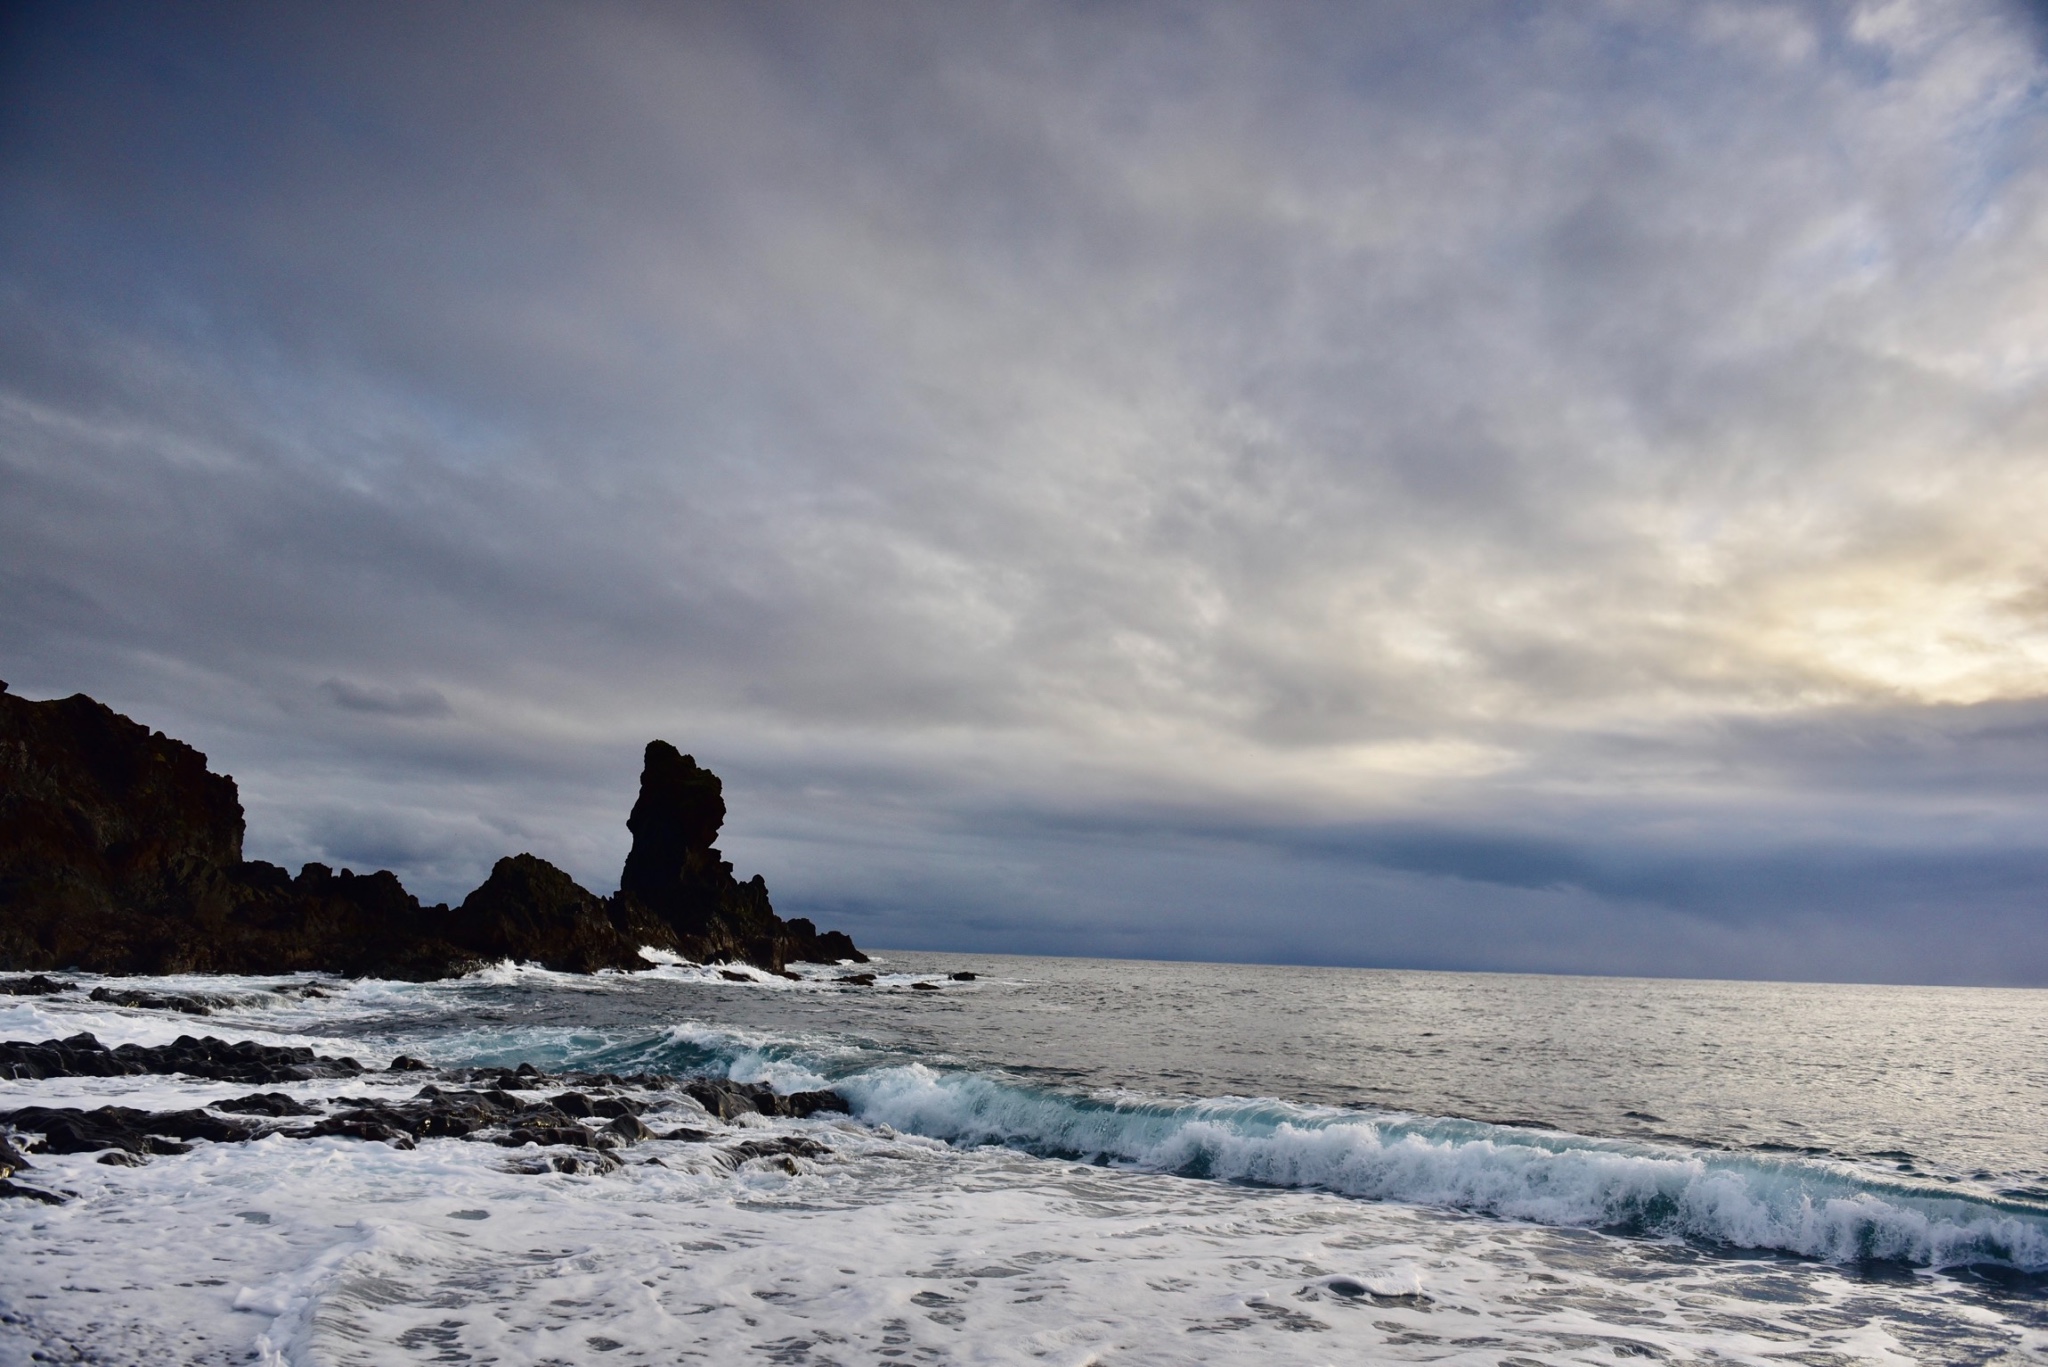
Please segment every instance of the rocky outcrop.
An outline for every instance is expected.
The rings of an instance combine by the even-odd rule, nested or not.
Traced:
[[[616,903],[628,917],[646,913],[670,930],[679,953],[698,962],[741,961],[779,972],[790,961],[829,962],[867,960],[842,933],[819,934],[807,918],[781,919],[774,914],[764,880],[758,875],[741,884],[714,844],[726,813],[720,779],[667,742],[656,739],[646,747],[640,791],[627,823],[635,839],[623,869]]]
[[[605,968],[640,969],[648,964],[638,953],[641,946],[678,951],[674,933],[658,919],[617,899],[600,898],[574,882],[565,872],[528,853],[500,859],[488,879],[449,915],[449,937],[485,960],[519,959],[563,971],[590,972]]]
[[[140,1167],[156,1156],[188,1153],[197,1143],[240,1143],[269,1136],[299,1140],[330,1138],[383,1142],[403,1150],[434,1139],[457,1139],[526,1151],[513,1159],[513,1171],[599,1175],[619,1169],[627,1151],[649,1143],[694,1148],[715,1167],[732,1170],[759,1159],[773,1162],[829,1156],[831,1148],[810,1135],[743,1129],[756,1116],[804,1119],[850,1113],[847,1099],[828,1089],[780,1094],[765,1086],[707,1077],[679,1079],[659,1074],[543,1073],[527,1063],[513,1069],[464,1068],[436,1070],[404,1057],[374,1075],[355,1062],[249,1042],[183,1039],[159,1051],[126,1044],[110,1051],[88,1034],[65,1040],[0,1042],[0,1058],[35,1061],[24,1077],[109,1076],[138,1072],[177,1073],[224,1081],[272,1083],[348,1077],[357,1093],[374,1088],[382,1094],[317,1097],[265,1091],[167,1112],[108,1105],[92,1108],[29,1106],[0,1110],[0,1195],[61,1204],[62,1194],[5,1180],[35,1167],[25,1154],[97,1154],[100,1164]],[[407,1096],[390,1091],[396,1075],[424,1072],[434,1077]],[[650,1154],[642,1161],[673,1162],[688,1157],[670,1148],[668,1160]]]
[[[107,969],[126,972],[221,971],[252,973],[323,971],[349,975],[421,980],[445,976],[474,965],[480,957],[447,936],[448,908],[444,905],[423,906],[389,870],[361,874],[308,862],[295,877],[276,865],[256,861],[239,864],[232,875],[236,894],[232,915],[218,930],[223,938],[216,953],[195,952],[182,968]]]
[[[147,971],[158,965],[195,966],[206,939],[225,923],[235,904],[233,872],[241,862],[243,821],[234,782],[208,771],[204,754],[135,723],[84,695],[39,704],[16,698],[0,687],[0,908],[0,963],[30,969],[89,964],[110,971]]]
[[[601,898],[531,853],[507,857],[459,907],[424,906],[388,871],[360,874],[309,863],[298,873],[242,857],[244,818],[233,779],[209,771],[205,755],[81,695],[43,703],[15,697],[0,683],[0,970],[80,969],[108,973],[224,972],[261,974],[309,971],[414,979],[442,977],[508,957],[566,971],[644,968],[643,945],[704,962],[741,961],[779,972],[789,961],[865,961],[848,937],[775,916],[761,877],[740,884],[713,844],[726,814],[719,779],[664,741],[650,743],[640,793],[627,824],[635,837],[617,896]]]
[[[103,1077],[180,1074],[212,1080],[264,1085],[357,1076],[366,1070],[353,1058],[320,1056],[303,1047],[269,1046],[247,1040],[230,1044],[217,1038],[181,1036],[168,1046],[146,1046],[129,1043],[109,1048],[88,1032],[60,1040],[0,1042],[0,1078],[31,1080],[59,1077]]]

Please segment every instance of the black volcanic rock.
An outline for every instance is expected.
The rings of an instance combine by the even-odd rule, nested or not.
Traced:
[[[181,1074],[224,1081],[268,1085],[324,1078],[352,1077],[365,1071],[353,1058],[319,1056],[304,1047],[262,1045],[248,1040],[230,1044],[217,1038],[181,1036],[167,1046],[146,1046],[128,1043],[110,1049],[88,1032],[60,1040],[0,1042],[0,1078],[36,1080],[55,1077],[153,1075]]]
[[[667,742],[655,740],[646,747],[639,794],[626,823],[635,840],[621,875],[621,889],[652,899],[662,898],[680,883],[702,874],[707,863],[717,864],[717,852],[712,846],[727,814],[720,779]]]
[[[691,1079],[683,1089],[714,1118],[725,1122],[746,1114],[805,1118],[822,1112],[846,1114],[851,1110],[845,1099],[832,1091],[802,1091],[780,1096],[764,1084],[739,1083],[721,1079]]]
[[[529,853],[499,859],[489,878],[449,915],[448,932],[458,944],[488,960],[512,958],[563,971],[590,972],[605,968],[640,969],[648,964],[637,952],[643,946],[679,951],[676,938],[666,923],[625,899],[603,899],[576,884],[565,872]]]
[[[205,755],[81,695],[43,703],[12,696],[0,682],[0,970],[78,969],[113,974],[330,972],[351,975],[431,980],[507,957],[568,971],[644,968],[643,945],[703,962],[742,961],[779,972],[787,961],[866,961],[846,936],[775,916],[761,877],[740,884],[713,844],[725,815],[720,781],[664,741],[649,744],[640,793],[627,823],[635,837],[618,896],[602,899],[531,853],[504,858],[458,909],[423,905],[388,871],[360,874],[309,863],[295,876],[272,864],[242,859],[244,819],[233,779],[209,772]],[[138,1007],[167,1006],[203,1014],[213,1002],[101,991],[94,995]],[[13,992],[62,990],[64,985],[33,978],[5,984]]]
[[[573,1081],[578,1087],[538,1101],[498,1085],[480,1089],[429,1082],[410,1095],[299,1097],[273,1091],[213,1102],[204,1108],[154,1112],[119,1106],[80,1108],[31,1106],[0,1110],[0,1194],[56,1203],[64,1196],[4,1181],[35,1166],[25,1153],[98,1154],[100,1164],[143,1166],[154,1156],[188,1153],[198,1143],[240,1143],[269,1136],[294,1141],[330,1138],[377,1142],[408,1150],[428,1140],[453,1139],[543,1152],[513,1160],[511,1171],[601,1174],[619,1169],[623,1152],[649,1142],[712,1146],[706,1156],[728,1171],[755,1159],[819,1158],[833,1150],[812,1135],[765,1135],[744,1128],[755,1115],[799,1118],[849,1113],[847,1100],[828,1090],[779,1095],[765,1086],[705,1078],[681,1081],[660,1075],[571,1074],[550,1078],[523,1064],[518,1072],[465,1069],[438,1072],[441,1082],[517,1082],[521,1090]],[[650,1125],[645,1115],[669,1122],[682,1095],[704,1105],[707,1128]],[[236,1055],[262,1050],[264,1045],[210,1043]],[[44,1048],[11,1041],[0,1049]]]
[[[120,973],[209,967],[193,961],[208,934],[224,924],[235,900],[231,872],[241,861],[243,822],[234,782],[208,772],[204,754],[133,722],[83,694],[42,704],[16,698],[0,689],[0,908],[0,963],[29,970],[81,966]]]
[[[616,901],[629,916],[647,911],[669,929],[682,955],[700,962],[742,961],[780,973],[790,961],[831,962],[866,959],[842,933],[820,936],[807,918],[782,919],[774,913],[764,880],[758,875],[741,884],[713,844],[726,814],[720,779],[665,741],[655,740],[646,747],[639,795],[627,822],[635,840],[625,864]]]
[[[45,703],[20,699],[0,686],[0,968],[163,974],[186,972],[281,973],[314,970],[408,978],[440,977],[468,957],[437,933],[445,908],[423,908],[388,871],[360,876],[309,863],[296,879],[275,865],[242,860],[244,818],[233,779],[210,773],[203,753],[133,722],[83,694]]]
[[[0,1123],[14,1129],[43,1135],[38,1151],[60,1154],[85,1153],[118,1148],[134,1154],[176,1154],[190,1151],[190,1140],[203,1139],[212,1142],[242,1142],[257,1135],[256,1125],[222,1118],[200,1109],[154,1113],[110,1105],[89,1111],[72,1108],[28,1107],[0,1112]]]
[[[113,989],[98,987],[87,994],[89,1000],[133,1008],[176,1011],[186,1014],[202,1016],[209,1015],[215,1006],[232,1004],[232,998],[215,998],[202,994],[162,994],[133,989]]]

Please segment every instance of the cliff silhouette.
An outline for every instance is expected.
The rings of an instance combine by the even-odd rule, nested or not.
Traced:
[[[0,970],[74,969],[115,974],[326,972],[420,980],[451,976],[507,958],[567,971],[646,968],[642,946],[701,962],[742,962],[779,973],[791,962],[867,961],[846,935],[775,915],[762,877],[741,883],[713,844],[727,814],[718,777],[663,740],[647,745],[639,794],[627,822],[634,838],[616,895],[600,897],[530,852],[507,856],[458,906],[424,905],[389,871],[358,874],[310,862],[298,872],[242,857],[245,819],[233,778],[210,772],[203,754],[82,694],[50,702],[22,699],[0,685]]]

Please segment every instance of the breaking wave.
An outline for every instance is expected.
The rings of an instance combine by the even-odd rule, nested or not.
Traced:
[[[2048,1210],[2022,1203],[1952,1196],[1936,1188],[1871,1178],[1843,1164],[1637,1144],[1461,1120],[1367,1113],[1241,1097],[1175,1102],[1133,1095],[1084,1096],[1036,1086],[1001,1074],[907,1062],[816,1056],[789,1042],[750,1040],[722,1032],[679,1029],[654,1042],[605,1051],[614,1065],[628,1059],[791,1087],[829,1085],[847,1098],[860,1120],[960,1146],[999,1145],[1030,1153],[1214,1180],[1302,1189],[1451,1209],[1500,1218],[1787,1253],[1839,1263],[1890,1262],[1926,1267],[1998,1265],[2030,1272],[2048,1271]]]

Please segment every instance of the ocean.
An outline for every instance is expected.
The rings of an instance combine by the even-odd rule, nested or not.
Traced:
[[[402,1053],[438,1065],[674,1076],[644,1119],[695,1127],[701,1137],[644,1140],[602,1176],[546,1170],[519,1148],[430,1137],[409,1149],[343,1136],[197,1144],[132,1167],[43,1152],[17,1180],[71,1196],[63,1205],[0,1200],[0,1363],[998,1364],[1331,1363],[2048,1363],[2048,992],[1550,977],[900,953],[877,955],[873,987],[835,981],[850,970],[803,967],[799,981],[683,965],[587,978],[507,965],[443,983],[209,978],[122,980],[121,986],[217,995],[209,1017],[60,996],[0,998],[0,1039],[165,1043],[187,1034],[311,1047],[380,1068]],[[250,1093],[249,1085],[172,1076],[0,1080],[0,1106],[191,1108]],[[838,1093],[849,1113],[715,1120],[680,1090],[691,1076]],[[377,1072],[269,1087],[302,1100],[410,1097],[430,1074]]]

